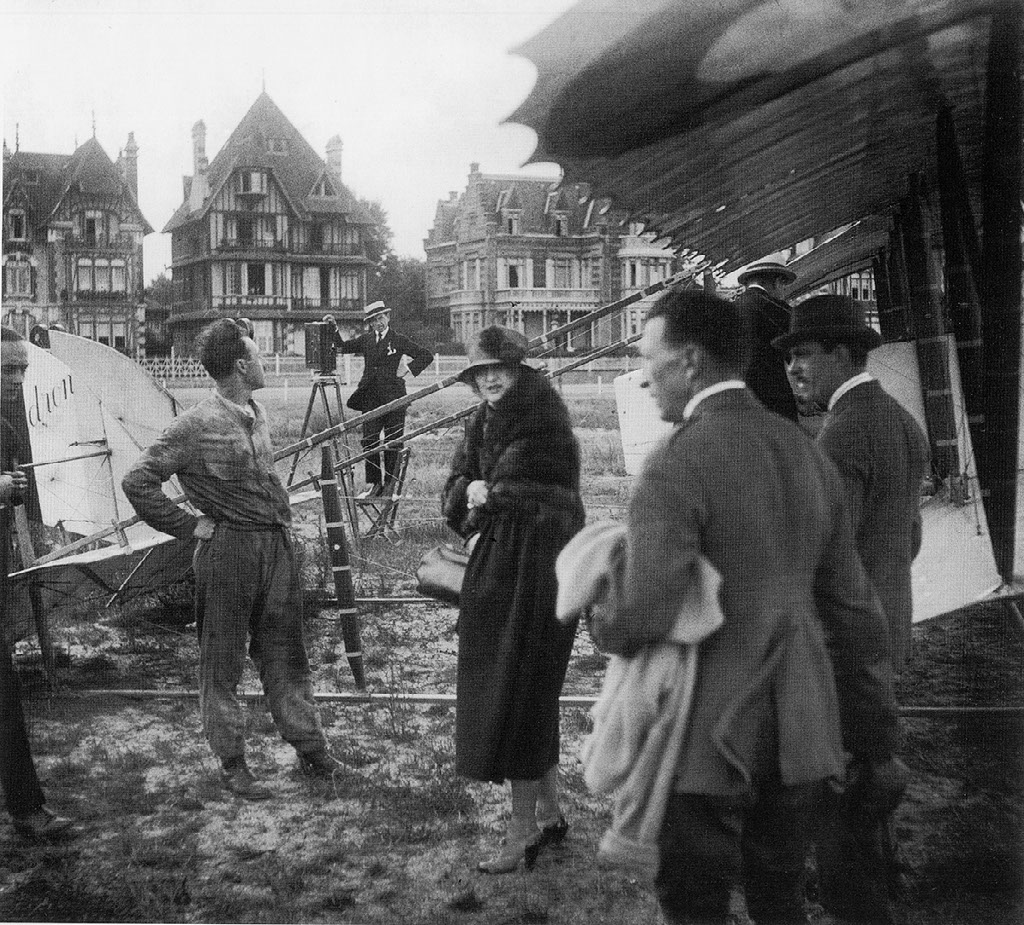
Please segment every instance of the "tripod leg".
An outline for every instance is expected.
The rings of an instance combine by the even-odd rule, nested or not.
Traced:
[[[308,427],[315,401],[317,390],[322,387],[318,381],[314,381],[310,394],[301,429],[299,439],[305,438],[308,432]],[[295,473],[299,462],[299,452],[293,456],[288,477],[286,483],[286,487],[290,487],[294,480]]]

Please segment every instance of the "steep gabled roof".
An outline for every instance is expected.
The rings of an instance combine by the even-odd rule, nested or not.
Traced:
[[[165,227],[163,232],[169,232],[205,214],[217,194],[237,167],[257,167],[269,171],[277,181],[285,197],[300,218],[308,218],[310,213],[344,215],[353,223],[365,223],[369,221],[350,190],[342,184],[333,197],[312,197],[311,193],[325,169],[325,163],[264,90],[233,131],[208,168],[209,193],[201,209],[191,212],[187,199],[178,208]],[[272,153],[267,149],[270,138],[285,142],[286,153]]]
[[[11,188],[20,187],[29,198],[32,225],[39,226],[49,221],[73,185],[87,194],[125,195],[137,215],[146,235],[153,231],[142,213],[134,194],[124,181],[118,168],[111,160],[95,137],[91,137],[76,149],[72,156],[18,151],[4,156],[5,183]]]

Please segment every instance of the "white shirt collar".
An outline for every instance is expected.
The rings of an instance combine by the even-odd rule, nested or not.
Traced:
[[[744,381],[737,379],[731,379],[718,382],[701,390],[690,399],[684,408],[683,413],[683,419],[688,420],[702,401],[711,396],[727,390],[738,389],[743,389],[746,387]]]
[[[384,339],[387,335],[389,331],[389,327],[387,327],[382,331],[378,333],[374,331],[377,342],[379,342]]]
[[[875,377],[866,372],[862,372],[850,378],[837,388],[831,397],[828,403],[828,410],[831,411],[838,400],[848,392],[857,386],[873,381]]]

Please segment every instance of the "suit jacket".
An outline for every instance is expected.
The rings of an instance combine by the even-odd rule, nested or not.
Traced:
[[[771,410],[793,421],[798,421],[797,405],[787,378],[783,354],[771,346],[772,339],[789,332],[791,309],[787,303],[771,296],[763,290],[752,287],[746,290],[735,300],[751,340],[751,359],[745,378],[748,387],[761,402]]]
[[[909,652],[912,616],[911,563],[921,544],[920,491],[929,456],[927,440],[913,417],[875,381],[858,385],[842,395],[827,415],[817,438],[818,444],[834,462],[842,477],[858,552],[879,597],[888,622],[894,667],[900,668]]]
[[[349,405],[356,410],[367,411],[389,402],[406,394],[405,382],[398,376],[398,368],[403,356],[410,356],[409,371],[414,376],[418,376],[433,360],[433,353],[390,327],[382,341],[378,343],[374,332],[370,331],[345,342],[336,336],[336,343],[342,353],[361,354],[364,358],[364,372]],[[355,399],[357,393],[361,398]]]
[[[725,624],[699,645],[699,671],[689,732],[680,759],[676,786],[685,792],[736,796],[748,792],[756,781],[777,772],[786,786],[842,775],[845,749],[868,760],[886,760],[895,748],[896,720],[886,626],[879,605],[856,553],[837,471],[798,427],[768,412],[747,390],[731,390],[705,398],[689,421],[676,428],[649,456],[630,502],[625,568],[612,576],[611,607],[594,615],[593,631],[600,647],[625,656],[668,636],[702,553],[723,577],[720,595]]]

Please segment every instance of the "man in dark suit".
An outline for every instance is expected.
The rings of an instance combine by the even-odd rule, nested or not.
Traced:
[[[372,410],[405,395],[404,370],[400,373],[404,357],[409,357],[407,372],[416,377],[433,361],[433,354],[409,338],[392,330],[389,325],[390,312],[382,301],[377,301],[364,308],[364,319],[371,330],[346,342],[335,327],[335,342],[342,353],[361,354],[364,358],[364,371],[356,389],[346,404],[359,413]],[[368,498],[380,494],[384,483],[397,475],[402,446],[396,445],[383,452],[383,467],[379,455],[368,457],[365,462],[367,488],[359,498]],[[406,411],[403,407],[363,425],[362,444],[364,451],[371,451],[380,444],[400,437],[404,431]],[[325,321],[334,322],[333,316],[326,316]]]
[[[803,921],[803,865],[827,780],[844,774],[844,750],[856,754],[870,770],[887,766],[895,745],[896,717],[884,619],[854,548],[837,472],[799,427],[768,412],[742,383],[748,354],[737,307],[704,293],[671,291],[651,308],[640,345],[649,386],[664,418],[678,425],[648,457],[631,499],[623,571],[613,575],[609,608],[594,615],[593,633],[602,649],[626,656],[669,635],[702,555],[721,573],[722,628],[699,644],[697,681],[687,731],[660,837],[661,860],[655,886],[667,922],[728,922],[731,892],[742,883],[751,916],[760,924]]]
[[[798,408],[786,377],[785,365],[772,345],[773,339],[786,333],[789,327],[791,308],[780,296],[781,285],[795,281],[797,275],[781,261],[768,259],[747,266],[737,277],[739,284],[747,288],[735,301],[751,340],[751,358],[744,377],[748,388],[769,409],[793,421],[798,421]]]
[[[31,839],[48,839],[67,833],[73,822],[54,814],[45,804],[45,797],[39,783],[30,750],[17,677],[11,655],[7,630],[13,618],[11,589],[8,577],[11,568],[12,552],[13,507],[24,502],[30,490],[30,482],[24,471],[16,468],[17,463],[31,458],[28,446],[28,431],[22,387],[28,364],[28,354],[23,337],[11,328],[3,327],[0,331],[0,394],[3,409],[0,440],[0,588],[0,734],[0,776],[6,807],[13,819],[15,830],[24,837]]]
[[[880,600],[887,620],[891,659],[897,673],[909,654],[912,614],[911,564],[921,545],[920,492],[929,457],[927,440],[913,417],[866,372],[868,352],[881,343],[881,336],[867,324],[862,306],[846,296],[816,296],[795,307],[789,332],[772,343],[787,356],[787,372],[797,401],[827,412],[816,442],[840,470],[858,552]],[[826,909],[846,921],[871,924],[892,922],[889,897],[894,869],[889,817],[900,788],[899,774],[890,784],[890,805],[863,810],[865,802],[876,802],[860,792],[859,769],[852,764],[842,799],[832,804],[831,814],[817,841],[819,896]]]
[[[929,457],[927,440],[913,417],[866,372],[868,352],[881,343],[881,335],[867,324],[862,306],[848,297],[828,295],[810,298],[794,309],[790,331],[774,340],[775,348],[787,356],[787,373],[797,400],[827,412],[816,441],[841,472],[859,554],[880,600],[888,621],[893,665],[899,671],[908,655],[912,619],[911,564],[921,545],[920,493]]]

